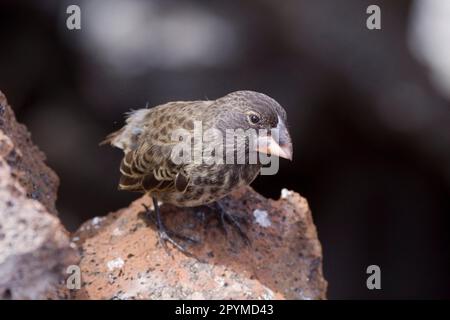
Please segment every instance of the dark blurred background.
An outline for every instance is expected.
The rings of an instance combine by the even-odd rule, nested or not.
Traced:
[[[124,207],[139,195],[116,191],[121,150],[97,146],[103,137],[123,124],[123,114],[130,109],[177,100],[214,99],[235,90],[249,89],[266,93],[281,103],[287,111],[295,151],[293,163],[283,161],[278,175],[258,178],[253,185],[261,194],[278,199],[282,187],[296,190],[308,199],[323,247],[325,276],[329,283],[329,298],[450,298],[450,237],[448,232],[450,205],[450,2],[443,0],[402,1],[316,0],[177,1],[173,0],[19,1],[1,0],[0,8],[0,89],[6,94],[20,121],[29,127],[34,140],[47,155],[49,164],[59,175],[61,183],[57,205],[62,219],[69,230],[74,230],[86,219]],[[366,266],[378,264],[382,272],[382,290],[369,291],[366,287]],[[81,30],[71,31],[66,28],[66,7],[77,3],[81,8]],[[381,7],[381,30],[368,30],[366,9],[372,3]]]

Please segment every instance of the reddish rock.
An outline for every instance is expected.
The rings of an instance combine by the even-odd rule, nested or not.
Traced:
[[[4,95],[0,91],[0,299],[24,299],[65,298],[69,293],[62,284],[64,282],[66,266],[77,263],[79,259],[78,255],[70,246],[69,235],[56,217],[55,203],[58,179],[55,173],[44,164],[45,157],[39,149],[31,143],[29,134],[24,126],[17,123]]]
[[[39,148],[32,143],[30,134],[24,125],[17,123],[14,114],[1,90],[0,92],[0,129],[8,138],[12,146],[11,149],[5,145],[0,144],[0,156],[8,164],[12,174],[26,191],[27,196],[38,201],[44,205],[50,213],[57,215],[55,204],[59,182],[57,175],[45,164],[45,155]]]
[[[234,229],[229,228],[226,238],[213,214],[197,212],[192,209],[181,209],[168,205],[161,205],[162,216],[169,229],[200,240],[200,244],[187,244],[187,248],[196,257],[189,257],[169,245],[170,255],[160,246],[153,222],[148,221],[143,213],[143,202],[150,206],[151,202],[147,196],[142,197],[126,208],[102,217],[86,222],[74,236],[73,241],[77,243],[81,250],[82,289],[75,293],[75,298],[82,299],[325,299],[327,284],[322,275],[322,260],[321,247],[306,199],[296,193],[284,190],[279,201],[266,199],[248,187],[234,192],[226,203],[229,210],[243,217],[247,217],[249,222],[246,229],[252,245],[247,245]]]

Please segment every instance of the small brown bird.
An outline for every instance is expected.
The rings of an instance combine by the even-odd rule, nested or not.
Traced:
[[[167,230],[161,220],[158,200],[182,207],[192,207],[212,204],[220,212],[222,221],[226,218],[238,226],[236,220],[224,210],[218,201],[238,187],[250,184],[260,172],[262,164],[258,157],[256,161],[251,162],[251,155],[262,153],[292,160],[292,144],[287,128],[286,112],[275,100],[263,94],[251,91],[236,91],[216,100],[206,101],[183,101],[171,102],[148,109],[144,108],[130,113],[123,128],[109,135],[102,143],[108,143],[123,150],[125,154],[120,166],[121,176],[118,189],[147,193],[152,197],[156,215],[156,222],[162,245],[167,240],[184,252],[186,250],[170,237],[171,232]],[[242,132],[255,131],[267,131],[266,135],[249,136],[240,147],[234,139],[227,139],[229,132]],[[183,143],[191,143],[184,153],[192,155],[180,162],[175,151]],[[196,129],[200,129],[204,136],[200,135],[201,143],[196,142]],[[246,156],[242,162],[237,153],[242,150]],[[192,156],[198,154],[202,157],[199,161]],[[234,158],[232,162],[227,158],[230,154]]]

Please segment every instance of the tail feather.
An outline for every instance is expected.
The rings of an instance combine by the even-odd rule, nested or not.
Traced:
[[[117,137],[123,133],[124,129],[125,128],[121,128],[120,130],[113,132],[107,135],[105,139],[99,143],[99,147],[100,146],[108,144],[113,144],[113,142]]]
[[[144,124],[146,120],[146,117],[151,110],[152,109],[139,109],[141,110],[131,111],[125,115],[127,115],[126,125],[123,128],[108,135],[100,144],[101,145],[110,144],[121,149],[126,153],[136,148],[137,142],[139,138],[142,133],[142,129]]]

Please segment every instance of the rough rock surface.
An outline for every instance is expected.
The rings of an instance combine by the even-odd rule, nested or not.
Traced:
[[[247,187],[233,193],[226,203],[228,210],[248,219],[246,229],[252,245],[247,245],[236,231],[229,226],[226,237],[213,213],[191,209],[181,209],[168,205],[161,205],[163,219],[169,229],[201,241],[196,244],[186,244],[187,248],[196,257],[190,257],[169,246],[169,255],[159,243],[154,224],[145,217],[142,204],[151,205],[151,200],[145,196],[135,201],[129,207],[85,223],[74,236],[73,241],[80,247],[82,254],[81,264],[82,288],[75,293],[75,298],[82,299],[325,299],[327,284],[322,275],[322,260],[321,247],[306,199],[293,192],[284,190],[279,201],[266,199]]]
[[[58,179],[55,173],[45,165],[43,153],[31,142],[30,135],[24,126],[17,123],[12,110],[8,105],[5,96],[0,92],[0,299],[26,299],[63,298],[67,297],[68,293],[61,284],[65,276],[65,269],[68,264],[77,263],[79,258],[76,252],[70,246],[69,235],[56,217],[55,203]]]
[[[12,147],[8,149],[7,144],[2,143],[3,147],[0,147],[0,155],[10,168],[11,173],[26,191],[27,197],[37,200],[45,206],[49,212],[56,215],[55,204],[59,182],[57,175],[48,167],[44,164],[45,156],[31,141],[30,134],[24,125],[17,123],[14,114],[1,90],[0,92],[0,129],[8,138]]]

